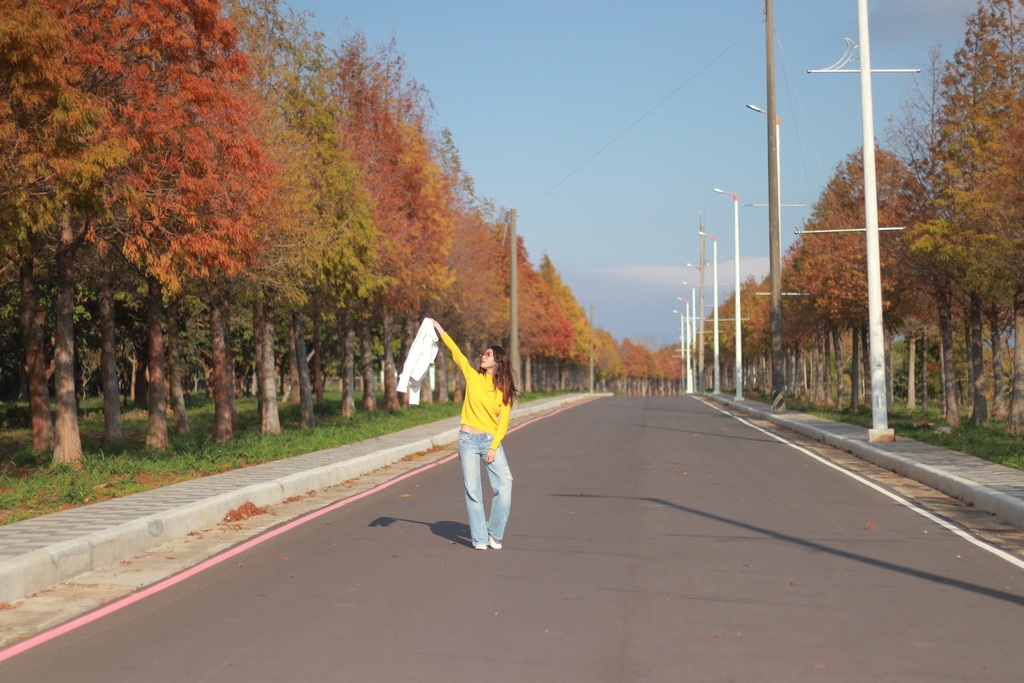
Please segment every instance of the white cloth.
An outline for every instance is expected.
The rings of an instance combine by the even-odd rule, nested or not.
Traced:
[[[438,338],[431,319],[424,319],[411,346],[398,380],[397,392],[408,393],[409,403],[416,406],[419,402],[421,384],[436,356],[438,351]]]

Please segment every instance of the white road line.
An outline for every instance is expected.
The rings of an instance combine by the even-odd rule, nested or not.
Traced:
[[[828,466],[900,503],[907,508],[945,528],[963,539],[1019,568],[1024,570],[1024,560],[1008,553],[980,538],[893,492],[885,488],[794,443],[741,417],[728,412],[714,404],[705,402],[705,404],[726,415]]]

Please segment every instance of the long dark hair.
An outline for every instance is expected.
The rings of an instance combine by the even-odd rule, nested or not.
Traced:
[[[510,356],[505,349],[497,345],[489,347],[492,353],[496,365],[492,377],[495,387],[501,391],[503,395],[503,403],[506,405],[511,405],[521,392],[516,389],[514,375],[512,371]]]

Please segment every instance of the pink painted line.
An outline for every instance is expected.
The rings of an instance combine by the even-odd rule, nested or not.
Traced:
[[[167,589],[265,542],[312,520],[392,486],[407,479],[449,462],[458,456],[457,451],[435,462],[416,469],[364,492],[322,508],[262,534],[175,575],[44,632],[0,650],[0,663],[36,647],[89,624]],[[528,421],[508,430],[511,433],[535,422],[551,417],[571,408],[590,401],[582,401]]]

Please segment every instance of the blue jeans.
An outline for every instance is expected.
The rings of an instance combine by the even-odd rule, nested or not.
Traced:
[[[492,463],[485,463],[493,493],[489,520],[485,518],[480,466],[485,460],[487,452],[493,439],[493,434],[473,434],[460,430],[458,437],[458,447],[464,482],[465,494],[472,542],[474,546],[488,544],[488,535],[498,541],[502,540],[510,511],[513,479],[502,445],[498,448],[495,459]]]

